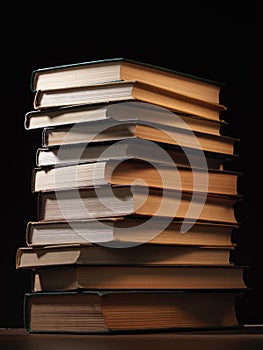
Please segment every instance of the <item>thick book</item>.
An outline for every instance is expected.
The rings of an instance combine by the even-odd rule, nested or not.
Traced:
[[[211,120],[187,114],[179,114],[168,110],[159,106],[143,102],[129,101],[122,102],[81,105],[46,109],[42,110],[34,110],[30,111],[25,114],[24,125],[26,130],[38,129],[46,127],[51,127],[77,123],[90,122],[98,120],[103,121],[103,120],[112,119],[118,121],[137,120],[143,123],[151,124],[153,122],[168,126],[172,126],[215,135],[226,134],[228,124],[222,120]]]
[[[221,82],[212,80],[159,66],[126,58],[109,58],[93,61],[83,62],[36,69],[32,72],[31,77],[30,86],[32,91],[51,89],[60,89],[78,87],[106,82],[119,81],[136,80],[153,85],[160,88],[165,88],[171,91],[183,94],[203,100],[215,103],[219,103],[220,94],[221,88],[226,85]]]
[[[158,88],[154,86],[137,81],[114,81],[116,82],[96,84],[82,87],[68,88],[63,89],[39,90],[35,93],[33,104],[34,109],[55,108],[67,106],[113,102],[135,101],[144,102],[159,106],[175,112],[195,115],[196,116],[213,120],[218,120],[222,119],[221,113],[226,111],[227,107],[223,104],[208,102],[181,94],[176,92],[172,92],[164,88]]]
[[[123,215],[137,215],[145,217],[150,217],[181,218],[191,220],[204,220],[213,221],[221,223],[236,224],[239,220],[240,206],[242,209],[242,198],[201,193],[195,193],[153,188],[149,188],[145,186],[111,186],[105,185],[96,187],[83,188],[75,190],[64,190],[49,192],[38,192],[37,206],[38,212],[38,221],[46,221],[71,220],[92,218],[113,217]]]
[[[240,140],[229,136],[221,136],[198,132],[194,132],[189,129],[185,129],[167,126],[155,123],[145,124],[137,120],[121,121],[106,120],[102,121],[87,122],[56,127],[48,127],[42,129],[42,147],[51,147],[64,145],[81,144],[91,145],[95,142],[102,141],[106,142],[115,141],[123,142],[128,139],[140,139],[142,146],[147,143],[154,142],[162,143],[168,145],[175,145],[188,150],[188,154],[193,154],[207,151],[232,156],[237,154],[237,146]]]
[[[89,290],[91,291],[73,292],[26,293],[24,297],[24,322],[26,330],[30,333],[105,333],[109,334],[121,332],[132,332],[185,330],[220,329],[232,327],[240,327],[241,323],[237,317],[236,302],[239,293],[235,291],[169,291],[165,290],[155,291],[129,291],[123,290],[113,291]]]
[[[147,265],[149,266],[130,266],[120,265],[118,266],[74,265],[72,266],[59,266],[43,267],[32,270],[32,292],[51,291],[58,291],[92,289],[124,289],[128,290],[141,289],[147,290],[160,289],[193,289],[206,290],[220,289],[220,291],[234,289],[248,289],[243,277],[244,271],[247,267],[239,265],[218,266],[214,265],[210,266],[187,265],[159,266]]]
[[[30,269],[50,266],[83,265],[91,265],[102,266],[115,265],[119,266],[123,265],[130,266],[146,266],[150,265],[155,266],[184,265],[224,265],[232,265],[236,263],[232,256],[232,252],[235,248],[232,246],[225,247],[176,245],[159,245],[147,243],[127,247],[122,245],[117,242],[112,242],[111,246],[106,246],[98,244],[84,245],[86,246],[76,245],[61,245],[45,247],[32,247],[22,246],[17,248],[16,257],[16,269]]]
[[[170,145],[166,143],[155,142],[155,144],[147,143],[137,138],[129,138],[118,141],[98,141],[90,143],[86,146],[82,144],[72,144],[48,147],[41,147],[37,148],[35,158],[35,163],[37,167],[54,167],[100,161],[105,161],[109,159],[115,160],[126,159],[142,160],[151,163],[160,163],[168,165],[185,166],[191,166],[191,162],[197,168],[207,168],[213,170],[220,170],[233,171],[241,174],[240,157],[237,155],[227,155],[223,153],[215,152],[202,151],[191,148],[184,147],[184,150],[180,147],[176,145]],[[155,152],[157,145],[164,152]],[[166,157],[162,156],[165,151]],[[206,162],[204,163],[204,157]]]
[[[66,222],[64,221],[51,222],[29,221],[26,226],[26,232],[25,237],[27,246],[37,247],[44,246],[75,244],[85,245],[96,243],[109,246],[115,244],[122,246],[129,245],[130,243],[139,244],[145,242],[149,242],[153,244],[171,245],[175,244],[180,245],[191,245],[198,246],[207,245],[221,247],[235,245],[240,235],[240,230],[238,225],[232,224],[222,224],[213,222],[199,221],[194,221],[187,232],[182,232],[182,226],[183,220],[173,220],[167,223],[161,217],[151,221],[147,218],[132,216],[113,217],[111,218],[79,220]],[[162,228],[159,233],[155,230],[158,226]]]
[[[205,192],[213,194],[236,196],[238,195],[238,184],[239,174],[230,171],[202,169],[172,165],[168,165],[159,163],[150,163],[143,160],[125,159],[114,160],[110,159],[103,161],[48,168],[34,168],[32,172],[32,184],[31,188],[33,192],[46,191],[54,191],[94,186],[109,185],[132,185],[139,181],[144,181],[147,186],[160,189],[164,188],[181,191],[186,191]]]

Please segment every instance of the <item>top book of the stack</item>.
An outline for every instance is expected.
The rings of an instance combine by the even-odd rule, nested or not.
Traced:
[[[151,85],[155,87],[203,101],[215,104],[219,104],[220,93],[221,89],[224,85],[223,83],[185,73],[162,67],[125,58],[110,58],[100,60],[76,63],[37,69],[32,72],[31,79],[31,90],[35,92],[39,91],[64,89],[73,88],[78,88],[86,86],[122,81],[138,81],[145,84]]]

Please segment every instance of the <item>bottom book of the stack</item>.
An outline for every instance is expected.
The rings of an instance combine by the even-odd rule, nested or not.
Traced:
[[[180,290],[116,290],[84,290],[82,291],[73,291],[25,293],[25,326],[28,332],[33,333],[55,332],[60,333],[104,333],[152,331],[164,331],[190,329],[205,329],[237,327],[242,326],[237,318],[236,301],[239,291],[214,291],[190,290],[186,291]]]

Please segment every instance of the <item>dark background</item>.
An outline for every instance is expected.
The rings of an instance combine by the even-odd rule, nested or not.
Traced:
[[[223,82],[227,85],[222,91],[221,102],[228,107],[227,116],[229,120],[231,133],[241,138],[240,148],[241,164],[244,175],[244,200],[243,211],[247,238],[246,247],[248,256],[255,265],[261,267],[261,246],[256,243],[255,253],[251,254],[252,240],[260,241],[260,217],[256,212],[259,193],[256,185],[259,181],[259,164],[260,158],[258,142],[261,138],[257,133],[261,128],[261,109],[255,109],[262,87],[258,87],[260,83],[259,48],[261,44],[258,17],[259,9],[254,7],[232,7],[220,5],[216,2],[206,5],[198,2],[178,4],[176,1],[171,9],[166,2],[156,3],[157,7],[149,7],[131,2],[121,2],[119,6],[112,7],[111,2],[94,4],[79,1],[69,2],[27,2],[0,1],[1,109],[1,201],[1,217],[2,223],[0,260],[1,264],[1,298],[0,327],[23,327],[23,294],[30,289],[30,271],[15,271],[15,255],[17,247],[25,245],[25,229],[27,221],[35,219],[35,199],[30,190],[31,172],[35,164],[35,152],[41,141],[40,133],[33,131],[24,131],[24,114],[33,109],[33,94],[28,86],[32,69],[113,57],[125,57],[153,64]]]

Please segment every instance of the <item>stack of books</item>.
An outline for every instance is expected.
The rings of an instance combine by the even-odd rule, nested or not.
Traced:
[[[237,298],[247,287],[243,278],[244,268],[238,255],[239,207],[242,196],[239,187],[241,174],[235,166],[238,155],[235,150],[239,140],[226,134],[227,123],[222,116],[226,108],[219,100],[222,84],[129,59],[116,58],[33,70],[31,85],[34,95],[34,109],[25,115],[25,129],[30,130],[42,130],[42,147],[36,150],[36,165],[32,173],[32,192],[37,194],[38,220],[28,222],[26,233],[26,245],[17,249],[16,269],[32,269],[32,290],[25,294],[24,312],[26,329],[30,332],[62,332],[95,333],[101,332],[160,331],[174,329],[196,329],[237,327],[241,325],[235,306]]]

